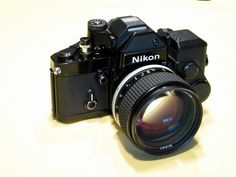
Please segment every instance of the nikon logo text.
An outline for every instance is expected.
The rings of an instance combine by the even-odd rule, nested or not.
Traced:
[[[148,61],[157,60],[161,57],[160,56],[159,54],[155,55],[149,55],[151,56],[142,55],[134,57],[132,57],[132,63],[136,63]]]

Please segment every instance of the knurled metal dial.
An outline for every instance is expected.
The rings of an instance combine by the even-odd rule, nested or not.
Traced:
[[[107,22],[105,20],[101,19],[91,19],[93,20],[89,20],[88,23],[88,29],[91,31],[95,32],[95,31],[99,32],[100,31],[104,31],[107,27]]]

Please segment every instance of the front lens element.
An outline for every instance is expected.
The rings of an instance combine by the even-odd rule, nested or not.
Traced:
[[[162,141],[169,138],[175,134],[184,127],[186,123],[194,117],[194,110],[195,106],[192,97],[186,92],[178,90],[173,90],[169,91],[166,91],[160,95],[155,99],[149,101],[141,110],[138,116],[136,127],[136,131],[140,139],[151,142]]]

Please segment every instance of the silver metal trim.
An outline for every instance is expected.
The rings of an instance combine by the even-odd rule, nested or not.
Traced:
[[[116,90],[113,96],[112,103],[112,113],[115,120],[120,127],[120,124],[118,119],[115,115],[115,106],[119,93],[127,81],[135,75],[143,70],[154,68],[158,68],[165,69],[173,73],[175,73],[172,70],[165,66],[156,64],[152,64],[154,65],[147,65],[139,68],[133,71],[126,76],[118,86],[116,89]]]
[[[60,67],[56,67],[55,69],[54,67],[54,75],[60,75],[61,73],[61,68]]]
[[[90,51],[91,47],[90,43],[89,45],[80,45],[82,44],[79,45],[83,53],[88,54]]]
[[[129,28],[128,31],[130,32],[144,30],[148,28],[145,26],[142,27],[137,27]]]

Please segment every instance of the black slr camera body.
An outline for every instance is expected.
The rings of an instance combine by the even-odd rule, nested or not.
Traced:
[[[88,36],[81,38],[79,42],[67,48],[56,53],[51,56],[51,76],[52,108],[54,117],[59,121],[64,122],[74,122],[86,118],[96,117],[109,114],[113,114],[114,119],[128,137],[136,146],[145,151],[157,154],[165,154],[174,151],[187,142],[192,138],[198,129],[201,122],[202,114],[202,108],[201,104],[208,96],[210,92],[210,86],[204,74],[204,69],[208,62],[206,53],[207,43],[190,31],[186,30],[174,31],[170,29],[160,29],[156,32],[149,27],[137,17],[131,16],[114,18],[108,22],[100,19],[96,19],[88,21]]]

